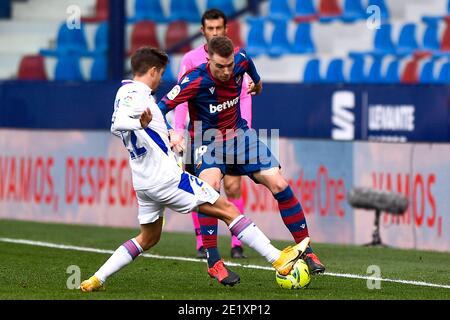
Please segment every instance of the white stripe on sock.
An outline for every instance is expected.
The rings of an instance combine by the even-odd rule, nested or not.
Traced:
[[[264,257],[265,257],[268,262],[272,263],[278,259],[280,255],[280,251],[272,245],[266,235],[257,227],[255,223],[251,222],[251,224],[241,231],[237,236],[237,238],[255,250]],[[229,226],[230,229],[245,216],[241,215],[235,219]]]
[[[121,269],[133,261],[133,260],[128,251],[122,244],[113,254],[100,268],[94,275],[103,283],[105,282],[107,278]]]
[[[143,251],[143,249],[142,248],[136,239],[137,238],[132,238],[131,240],[136,246],[140,252],[141,254]]]
[[[244,215],[240,214],[242,215],[240,215],[233,220],[228,227],[231,231],[231,228],[243,218],[244,218]]]

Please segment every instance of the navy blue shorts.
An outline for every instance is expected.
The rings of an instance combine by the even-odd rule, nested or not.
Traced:
[[[231,175],[240,176],[247,175],[252,177],[253,173],[280,166],[278,161],[269,148],[264,142],[260,140],[255,130],[249,129],[245,130],[239,130],[236,137],[223,141],[203,142],[202,146],[196,146],[192,145],[192,152],[195,174],[198,177],[203,170],[211,168],[219,168],[223,175]]]

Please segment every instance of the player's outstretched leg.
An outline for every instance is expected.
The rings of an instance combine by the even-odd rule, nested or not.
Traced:
[[[138,236],[123,243],[113,254],[100,268],[94,275],[80,284],[80,290],[84,292],[100,291],[104,289],[104,284],[107,278],[123,268],[130,263],[144,251],[148,250],[159,241],[161,234],[163,218],[160,218],[152,223],[141,225],[141,232]]]
[[[239,275],[238,275],[225,266],[218,249],[217,244],[218,219],[223,219],[221,214],[211,215],[211,212],[203,212],[204,205],[198,207],[199,220],[203,244],[207,252],[208,274],[212,277],[216,278],[221,284],[232,286],[240,281]],[[220,190],[220,183],[222,176],[222,174],[219,168],[208,168],[200,172],[200,179],[207,183],[212,188],[215,190]],[[227,200],[226,203],[231,205]]]
[[[103,285],[108,277],[121,269],[133,261],[137,256],[143,252],[142,248],[135,238],[134,238],[127,241],[117,248],[113,254],[97,272],[87,280],[83,281],[80,286],[81,291],[86,292],[96,291],[103,290]]]
[[[265,258],[281,275],[286,275],[291,271],[293,266],[298,259],[303,257],[310,241],[309,237],[305,237],[301,242],[293,246],[290,246],[281,251],[274,247],[262,231],[248,218],[240,214],[235,206],[221,197],[213,205],[206,203],[200,206],[201,210],[210,216],[214,216],[224,221],[228,226],[231,232],[239,238],[243,242],[255,250]]]
[[[203,245],[202,237],[201,232],[199,220],[198,213],[193,211],[191,214],[192,219],[196,236],[196,247],[197,253],[196,257],[202,259],[206,259],[206,251]]]
[[[230,254],[231,258],[235,259],[239,259],[246,258],[241,241],[234,235],[232,235],[231,240],[231,249]],[[239,212],[243,214],[243,200],[242,198],[236,199],[232,198],[228,198],[228,200],[232,203],[238,208]]]
[[[226,267],[220,255],[217,245],[218,219],[210,216],[202,212],[202,207],[200,207],[198,214],[202,239],[204,248],[205,248],[208,266],[208,273],[211,277],[216,278],[218,282],[224,285],[232,286],[240,282],[240,276]]]
[[[287,182],[281,175],[278,168],[272,168],[254,175],[256,179],[265,185],[270,189],[278,203],[278,205],[283,222],[291,233],[296,243],[300,243],[304,239],[309,236],[308,229],[303,209],[297,198],[293,193],[291,188]],[[325,267],[314,253],[310,245],[308,246],[304,259],[308,266],[312,274],[317,274],[325,272]]]
[[[278,202],[280,213],[285,224],[293,236],[296,243],[300,243],[304,238],[309,237],[308,227],[307,226],[306,221],[302,207],[298,200],[293,193],[289,185],[284,190],[274,195],[275,198]],[[311,246],[308,246],[306,252],[305,258],[304,259],[308,266],[312,274],[322,273],[326,270],[324,266],[313,252]]]
[[[241,214],[244,214],[244,202],[241,193],[241,176],[234,176],[226,175],[223,180],[224,188],[226,194],[229,201],[235,205]],[[246,258],[241,241],[234,235],[232,235],[231,240],[231,253],[230,251],[231,258],[237,259]]]

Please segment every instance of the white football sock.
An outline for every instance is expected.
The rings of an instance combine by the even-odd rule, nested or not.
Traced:
[[[269,239],[265,235],[251,220],[247,218],[243,215],[240,215],[234,220],[230,223],[229,228],[232,233],[240,240],[255,250],[264,257],[265,257],[268,262],[271,263],[275,262],[280,256],[280,251],[271,244]]]
[[[103,283],[104,283],[109,276],[115,273],[133,261],[139,254],[143,252],[142,248],[134,238],[129,240],[119,247],[113,254],[94,275]]]

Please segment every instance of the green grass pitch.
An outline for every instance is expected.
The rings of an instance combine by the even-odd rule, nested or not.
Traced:
[[[125,241],[137,235],[138,229],[114,228],[0,220],[0,300],[14,299],[97,299],[208,300],[296,300],[319,299],[401,299],[426,300],[431,299],[450,300],[450,253],[444,253],[386,248],[374,248],[325,244],[314,244],[315,251],[327,267],[327,274],[313,277],[308,290],[285,290],[278,287],[275,281],[275,271],[235,266],[231,268],[241,275],[241,283],[232,288],[222,286],[206,274],[206,262],[140,257],[106,281],[106,291],[89,293],[68,289],[67,282],[72,273],[67,273],[67,268],[72,265],[79,266],[82,280],[89,278],[111,254],[79,251],[5,242],[4,238],[22,239],[91,248],[114,250]],[[163,233],[160,243],[147,252],[153,255],[194,258],[195,238],[193,234]],[[372,265],[379,266],[382,279],[403,280],[441,285],[437,288],[421,284],[380,281],[380,289],[369,289],[367,285],[371,280],[338,276],[343,274],[358,275],[368,277],[367,268]],[[270,267],[268,263],[250,248],[246,248],[247,259],[231,261],[240,264]],[[230,238],[220,236],[219,248],[225,260],[229,262]],[[280,248],[287,246],[290,242],[274,241],[273,244]]]

